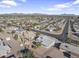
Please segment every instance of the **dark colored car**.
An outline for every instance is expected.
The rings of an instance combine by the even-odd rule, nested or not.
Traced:
[[[45,57],[47,58],[51,58],[53,57],[47,56]]]

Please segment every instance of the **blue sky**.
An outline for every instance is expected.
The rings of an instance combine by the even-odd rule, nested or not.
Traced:
[[[78,14],[79,16],[79,0],[0,0],[0,13],[37,13],[50,14],[64,14],[62,13],[71,14]]]

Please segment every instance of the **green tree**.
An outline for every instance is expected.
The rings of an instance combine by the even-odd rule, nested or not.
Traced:
[[[15,41],[16,40],[18,39],[18,35],[16,33],[14,36]]]
[[[0,28],[0,32],[3,32],[3,30],[4,29]]]
[[[10,32],[12,33],[12,35],[16,32],[14,31]]]
[[[34,41],[33,43],[36,48],[41,47],[42,46],[41,42],[36,42]]]
[[[7,26],[11,26],[13,24],[9,23],[8,22]]]
[[[33,52],[29,51],[23,55],[23,58],[34,58]]]
[[[24,49],[20,51],[22,55],[22,58],[34,58],[35,57],[33,53],[33,52],[28,49],[24,48],[26,49]]]

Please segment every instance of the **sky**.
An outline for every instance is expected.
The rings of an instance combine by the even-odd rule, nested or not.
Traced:
[[[79,0],[0,0],[0,13],[36,13],[49,14],[75,14],[79,15]]]

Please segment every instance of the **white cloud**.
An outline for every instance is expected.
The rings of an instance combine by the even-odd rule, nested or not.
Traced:
[[[21,0],[22,2],[26,2],[26,0]]]
[[[66,4],[57,4],[52,7],[47,9],[49,11],[60,11],[66,9],[68,9],[70,7],[68,3],[64,3]]]
[[[56,4],[51,7],[47,8],[48,11],[61,11],[67,10],[71,9],[69,10],[73,9],[72,6],[73,6],[73,2],[69,2],[61,4]]]
[[[51,11],[57,11],[62,9],[54,8],[49,8],[46,10]]]
[[[17,6],[17,3],[13,0],[4,0],[0,2],[1,4],[6,5],[13,6]]]
[[[65,9],[66,8],[70,8],[72,5],[72,3],[70,2],[67,3],[59,4],[54,5],[55,8]]]
[[[79,0],[76,0],[72,3],[75,4],[79,4]]]
[[[56,5],[53,7],[63,9],[66,8],[70,7],[64,4],[60,4]]]
[[[0,0],[0,7],[11,7],[20,5],[20,3],[15,0]],[[26,0],[25,0],[19,0],[17,1],[26,2]]]
[[[12,6],[6,5],[0,5],[0,7],[3,7],[6,8],[4,7],[9,8]]]

